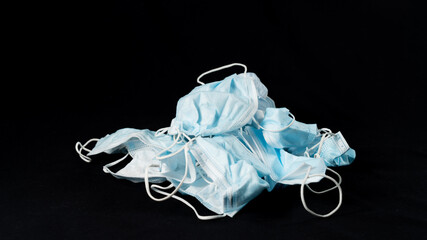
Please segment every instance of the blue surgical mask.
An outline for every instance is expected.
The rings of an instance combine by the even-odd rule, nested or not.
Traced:
[[[318,158],[313,158],[293,155],[281,149],[271,147],[265,140],[262,131],[249,126],[244,129],[248,134],[248,142],[253,144],[252,148],[254,149],[267,167],[269,172],[267,178],[270,185],[269,190],[271,191],[276,184],[279,183],[288,185],[299,184],[303,182],[305,175],[310,167],[311,168],[310,173],[315,174],[324,174],[326,170],[326,167],[322,159]],[[319,181],[322,178],[310,178],[307,183]]]
[[[256,156],[251,152],[233,135],[223,135],[210,138],[197,137],[191,147],[190,151],[200,166],[206,174],[205,184],[201,183],[194,187],[193,185],[185,186],[181,188],[184,192],[194,196],[198,199],[208,208],[218,214],[224,214],[231,217],[235,215],[239,210],[268,187],[267,182],[258,176],[258,173],[251,163],[257,161]]]
[[[233,216],[244,206],[268,187],[267,182],[260,178],[251,163],[258,161],[257,157],[240,142],[235,135],[224,135],[207,138],[198,137],[187,141],[174,141],[174,137],[164,134],[157,134],[148,130],[122,129],[117,132],[100,139],[96,145],[88,155],[90,156],[101,153],[125,153],[133,158],[128,164],[116,173],[112,172],[109,168],[125,159],[125,157],[104,166],[104,171],[111,174],[117,178],[130,180],[134,182],[146,182],[159,183],[167,180],[172,183],[168,188],[173,186],[181,192],[195,197],[204,205],[219,215],[207,216],[201,216],[195,211],[198,217],[210,219],[225,216]],[[152,196],[151,191],[147,188],[150,197],[157,201],[161,201],[173,197],[189,205],[189,203],[174,194],[164,193],[167,197],[159,199]],[[152,184],[151,189],[162,194],[163,187]]]
[[[327,217],[337,211],[341,204],[342,195],[340,185],[341,179],[337,173],[325,166],[339,166],[349,164],[354,160],[355,152],[348,145],[340,133],[334,134],[328,129],[317,129],[316,124],[305,124],[297,121],[287,108],[275,108],[275,103],[268,95],[268,90],[254,73],[247,73],[246,66],[239,64],[232,64],[203,73],[197,80],[202,86],[197,87],[178,101],[176,116],[169,127],[155,131],[126,128],[100,139],[91,139],[86,144],[76,143],[76,150],[84,161],[91,162],[90,156],[101,153],[122,153],[126,156],[104,166],[103,171],[117,177],[135,182],[144,182],[148,196],[156,201],[164,201],[170,198],[174,198],[182,202],[193,210],[199,219],[207,220],[227,216],[231,217],[266,188],[269,192],[278,184],[286,185],[301,184],[301,199],[305,209],[316,216]],[[340,198],[338,206],[328,214],[321,215],[309,210],[304,199],[304,186],[318,195],[338,187]],[[236,65],[243,66],[246,70],[241,74],[234,74],[221,81],[205,84],[199,80],[206,74]],[[196,198],[206,207],[217,214],[210,216],[201,216],[191,204],[175,193],[179,192]],[[308,184],[322,179],[327,178],[337,186],[320,192],[313,191]],[[133,159],[116,173],[109,169],[129,156]],[[336,173],[339,178],[338,182],[325,174],[326,169]],[[93,141],[97,141],[96,145],[91,151],[86,146]],[[170,182],[170,186],[162,186],[155,184],[166,181]],[[152,191],[164,196],[160,198],[153,196]],[[88,156],[81,152],[88,151]],[[175,188],[170,192],[163,191]]]
[[[123,158],[108,164],[103,167],[104,172],[109,173],[115,177],[121,179],[126,179],[136,183],[145,181],[145,170],[147,169],[150,176],[150,182],[158,183],[167,180],[181,181],[185,169],[184,152],[179,152],[179,154],[163,159],[159,159],[160,154],[168,154],[179,150],[185,144],[181,143],[174,144],[173,136],[162,134],[157,134],[149,130],[141,130],[126,128],[104,137],[99,140],[94,148],[89,152],[88,156],[92,156],[103,152],[109,154],[120,153],[127,154]],[[196,170],[191,159],[188,165],[188,173],[183,181],[186,183],[194,182],[197,176]],[[126,159],[129,154],[132,159],[125,167],[116,172],[110,170],[111,167]],[[148,167],[153,165],[159,167]],[[172,144],[173,147],[169,148]]]
[[[254,141],[246,141],[255,143],[252,148],[257,150],[258,153],[268,167],[269,169],[269,175],[265,177],[270,186],[268,190],[271,191],[277,183],[288,185],[300,184],[300,195],[304,208],[310,213],[319,217],[328,217],[335,213],[340,208],[342,201],[341,178],[338,173],[326,167],[324,159],[317,154],[314,158],[309,156],[296,156],[282,149],[274,148],[267,144],[267,143],[263,137],[262,131],[249,126],[245,127],[245,129]],[[311,192],[318,194],[325,193],[337,188],[339,192],[339,198],[338,205],[333,210],[326,214],[319,214],[311,210],[306,204],[304,194],[304,189],[305,185]],[[336,186],[322,191],[315,191],[307,184],[319,181],[324,178],[328,179],[334,183]],[[326,170],[329,170],[338,176],[339,180],[338,182],[331,177],[325,174]],[[284,127],[286,130],[287,126]]]
[[[326,166],[330,167],[343,166],[351,164],[355,158],[356,152],[350,147],[340,131],[334,134],[328,129],[322,129],[324,133],[317,137],[310,148],[307,148],[304,154],[307,156],[313,155],[314,156],[318,156],[324,159]],[[313,154],[314,150],[317,152]]]
[[[265,116],[263,120],[261,121],[260,126],[263,130],[263,134],[266,141],[270,146],[277,148],[289,148],[304,147],[311,143],[315,138],[317,134],[317,124],[307,124],[300,122],[296,121],[292,116],[287,108],[267,108]],[[280,131],[274,131],[277,129],[284,129]]]
[[[234,74],[221,81],[213,82],[196,87],[188,94],[180,99],[177,105],[176,116],[172,121],[169,134],[176,134],[175,129],[176,129],[190,136],[209,136],[233,131],[242,127],[250,121],[258,109],[258,99],[266,99],[267,90],[254,73],[245,73],[239,74]]]

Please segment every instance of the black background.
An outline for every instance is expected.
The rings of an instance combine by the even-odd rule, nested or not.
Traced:
[[[6,78],[2,96],[3,114],[3,170],[0,176],[1,196],[0,232],[3,239],[95,239],[122,239],[206,238],[343,239],[413,238],[426,235],[426,185],[427,149],[425,116],[426,102],[426,7],[408,1],[253,1],[220,3],[212,1],[104,1],[99,2],[35,3],[31,5],[19,4],[7,25],[14,24],[8,47],[13,52],[8,62],[13,77]],[[102,166],[117,157],[105,155],[96,156],[91,164],[83,163],[74,150],[74,143],[95,137],[99,138],[125,127],[156,130],[168,126],[175,113],[176,101],[197,85],[196,79],[202,72],[234,62],[245,63],[249,72],[255,72],[267,87],[277,106],[289,108],[297,120],[342,132],[358,156],[352,165],[335,169],[343,176],[343,206],[331,218],[321,219],[307,213],[300,202],[298,185],[263,193],[247,205],[235,217],[205,222],[198,220],[191,210],[178,201],[154,202],[147,196],[143,185],[116,179],[102,172]],[[337,192],[316,196],[306,193],[309,205],[317,211],[325,213],[336,205]],[[205,82],[219,80],[230,74],[243,72],[241,68],[236,67],[204,77]],[[210,214],[201,204],[189,199],[202,214]],[[319,188],[326,187],[328,183],[321,183]]]

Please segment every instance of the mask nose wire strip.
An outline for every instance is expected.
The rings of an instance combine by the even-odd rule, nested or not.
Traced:
[[[233,66],[240,66],[244,68],[244,74],[248,73],[247,72],[247,68],[246,65],[239,63],[234,63],[227,65],[210,70],[203,73],[197,78],[197,83],[198,83],[202,85],[206,84],[202,82],[199,80],[204,76],[213,72],[215,72],[224,69],[229,68]]]
[[[258,122],[253,116],[252,119],[256,125],[260,128],[265,131],[272,132],[280,132],[285,130],[291,126],[295,121],[295,116],[291,113],[288,114],[292,117],[292,119],[291,123],[290,123],[286,126],[280,129],[273,130],[271,129],[267,129],[261,126]]]
[[[342,191],[341,187],[337,181],[331,177],[324,174],[317,174],[309,175],[311,168],[311,166],[310,166],[304,179],[302,183],[301,182],[300,193],[301,200],[303,205],[306,210],[307,211],[313,215],[319,217],[328,217],[335,213],[340,207],[342,203]],[[307,205],[305,201],[304,192],[304,186],[306,185],[306,181],[311,177],[316,177],[314,176],[319,176],[324,177],[330,180],[335,184],[338,189],[339,193],[339,202],[337,206],[337,207],[330,212],[324,215],[316,213],[307,207]]]
[[[88,144],[94,141],[99,141],[99,139],[95,138],[93,138],[89,140],[84,144],[83,145],[79,142],[78,141],[75,145],[75,149],[76,151],[79,155],[82,160],[89,163],[91,162],[91,158],[87,156],[82,153],[82,150],[84,150],[89,153],[91,150],[85,147],[88,145]]]

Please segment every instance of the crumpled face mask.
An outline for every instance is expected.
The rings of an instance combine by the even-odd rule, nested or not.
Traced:
[[[317,156],[324,159],[325,163],[328,167],[345,166],[350,164],[354,161],[356,154],[354,150],[350,148],[347,142],[344,138],[340,131],[334,134],[328,129],[325,128],[320,130],[324,132],[314,140],[314,145],[309,148],[307,147],[304,153],[305,156],[310,156],[310,152],[317,151],[313,156]]]
[[[277,148],[292,148],[306,146],[312,142],[315,138],[317,134],[317,124],[307,124],[296,121],[292,114],[291,114],[287,108],[267,108],[264,118],[260,124],[260,126],[263,130],[263,135],[267,143],[271,146]],[[276,129],[283,129],[279,131]]]
[[[304,181],[305,175],[310,167],[310,174],[324,174],[326,170],[326,167],[322,159],[318,158],[301,157],[293,155],[281,149],[277,149],[269,145],[264,139],[262,130],[256,129],[250,126],[244,127],[247,134],[244,137],[248,144],[264,163],[263,166],[267,166],[267,179],[270,184],[269,191],[271,191],[277,183],[289,185],[300,184]],[[322,179],[320,177],[314,178],[307,179],[306,183],[318,182]]]
[[[338,173],[327,167],[348,165],[355,159],[355,151],[350,148],[340,132],[334,134],[327,128],[317,129],[317,124],[305,124],[297,121],[287,108],[276,108],[274,102],[268,95],[268,90],[254,73],[247,73],[245,65],[235,63],[208,71],[200,75],[196,82],[202,84],[178,101],[176,116],[169,127],[159,129],[157,132],[129,128],[121,129],[100,139],[92,139],[84,144],[77,142],[75,148],[80,157],[87,162],[91,161],[90,156],[101,153],[114,154],[125,154],[121,158],[105,165],[103,170],[117,178],[129,180],[136,183],[143,182],[148,196],[155,201],[163,201],[173,198],[180,201],[192,209],[199,219],[208,220],[228,216],[232,217],[248,203],[265,189],[272,191],[277,184],[288,185],[300,184],[300,196],[304,208],[313,215],[321,217],[329,217],[338,210],[342,202],[341,178]],[[337,207],[327,214],[321,215],[311,210],[305,202],[304,191],[305,187],[317,195],[336,189],[339,193],[339,201]],[[205,75],[232,66],[241,66],[245,69],[243,74],[234,74],[221,81],[205,84],[199,80]],[[195,197],[201,204],[216,214],[204,217],[198,213],[195,207],[183,198],[177,195],[178,192]],[[321,191],[314,191],[308,184],[327,179],[335,183],[334,187]],[[129,157],[133,158],[121,169],[114,173],[110,168]],[[86,146],[93,141],[98,141],[92,151]],[[337,175],[338,181],[325,174],[328,171]],[[166,181],[171,183],[167,186],[158,184]]]
[[[240,128],[247,124],[258,110],[258,102],[260,98],[264,105],[271,104],[271,101],[267,100],[267,88],[262,84],[257,76],[253,73],[247,73],[245,67],[245,72],[241,74],[234,74],[221,81],[213,82],[196,87],[188,94],[179,100],[177,106],[176,116],[172,121],[169,134],[176,134],[175,128],[186,134],[192,136],[209,136],[232,131]],[[212,70],[202,75],[203,76],[207,74],[224,68],[224,67]],[[233,64],[225,67],[234,66]]]
[[[202,204],[218,214],[224,214],[232,217],[244,206],[268,187],[268,183],[258,176],[256,169],[250,163],[258,160],[255,155],[242,145],[236,137],[232,135],[222,135],[209,138],[196,137],[190,151],[206,174],[205,187],[203,188],[198,187],[197,190],[191,186],[184,189],[184,191],[200,200]]]
[[[118,131],[99,140],[94,148],[89,152],[87,156],[92,156],[101,153],[121,153],[126,154],[123,158],[108,164],[103,167],[104,172],[109,173],[115,177],[121,179],[126,179],[136,183],[145,181],[145,170],[147,169],[150,176],[150,182],[160,183],[166,180],[182,180],[185,164],[182,152],[174,156],[163,159],[159,155],[178,151],[184,145],[180,143],[173,145],[174,140],[172,135],[158,134],[149,130],[142,130],[127,128]],[[183,182],[191,183],[195,181],[196,173],[194,165],[188,165],[189,172]],[[123,168],[116,172],[110,170],[111,167],[126,159],[130,155],[133,159]],[[149,167],[155,165],[159,167]]]

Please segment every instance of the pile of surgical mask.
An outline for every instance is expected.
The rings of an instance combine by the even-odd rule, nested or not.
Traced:
[[[268,90],[254,73],[248,73],[244,64],[234,63],[202,73],[197,80],[200,85],[194,88],[191,92],[179,99],[176,110],[176,116],[171,122],[170,126],[157,131],[141,130],[129,128],[121,129],[100,139],[92,139],[84,144],[78,142],[75,147],[77,152],[84,161],[91,162],[90,156],[102,153],[122,153],[123,157],[104,166],[103,170],[117,178],[129,180],[136,183],[144,182],[146,191],[149,197],[156,201],[163,201],[173,198],[182,202],[193,210],[199,219],[206,220],[228,216],[232,217],[249,202],[265,190],[272,191],[276,185],[300,185],[300,195],[304,208],[312,214],[321,217],[328,217],[338,210],[342,202],[341,177],[331,167],[349,165],[355,158],[355,151],[351,149],[340,132],[335,133],[326,128],[319,129],[316,124],[307,124],[297,121],[287,108],[277,108],[274,101],[268,95]],[[320,194],[335,189],[339,190],[339,199],[337,207],[327,214],[322,215],[314,212],[307,205],[304,198],[305,187],[315,193]],[[236,65],[244,67],[244,73],[231,75],[222,80],[205,84],[199,80],[206,74]],[[215,214],[208,216],[201,216],[194,207],[181,196],[189,195],[194,197]],[[324,177],[334,183],[334,187],[323,191],[315,191],[307,184],[320,181]],[[116,173],[109,169],[128,157],[132,158],[128,164]],[[327,170],[337,175],[338,181],[326,174]],[[96,146],[91,150],[86,146],[96,140]],[[158,184],[169,181],[170,185]]]

